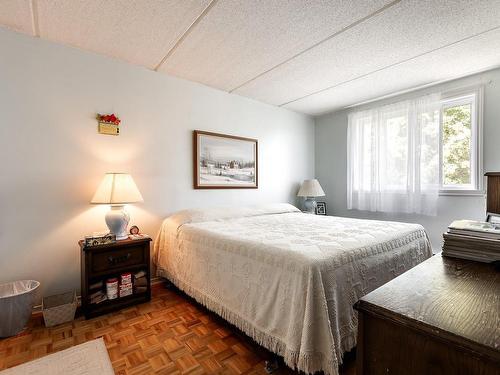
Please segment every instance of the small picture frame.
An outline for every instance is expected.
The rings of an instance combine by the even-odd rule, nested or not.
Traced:
[[[492,213],[487,213],[486,222],[496,225],[500,225],[500,214]]]
[[[316,215],[327,215],[326,210],[326,202],[316,202],[316,209],[315,211]]]

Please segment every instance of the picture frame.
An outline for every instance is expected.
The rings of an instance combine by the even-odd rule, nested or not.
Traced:
[[[487,213],[486,222],[496,225],[500,225],[500,214],[492,213],[489,212]]]
[[[315,213],[317,215],[325,215],[326,217],[327,213],[326,206],[326,202],[316,202],[316,206]]]
[[[193,185],[194,189],[254,189],[258,188],[258,141],[255,139],[231,135],[195,130],[193,132]]]

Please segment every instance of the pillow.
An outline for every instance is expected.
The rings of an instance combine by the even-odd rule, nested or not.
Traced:
[[[175,223],[177,228],[185,224],[210,221],[223,220],[234,218],[255,216],[284,213],[297,212],[301,211],[294,206],[287,203],[275,203],[273,204],[268,204],[255,206],[239,207],[217,207],[202,209],[191,209],[179,211],[171,216],[167,220],[171,223]]]

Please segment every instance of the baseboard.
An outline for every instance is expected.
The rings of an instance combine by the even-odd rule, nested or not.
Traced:
[[[163,279],[159,277],[155,277],[151,279],[151,285],[161,284],[163,280],[161,280]]]

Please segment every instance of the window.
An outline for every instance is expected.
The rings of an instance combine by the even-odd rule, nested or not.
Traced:
[[[478,91],[445,99],[442,102],[440,120],[440,181],[442,193],[448,193],[470,191],[477,191],[481,189],[480,183],[481,179],[480,136],[479,106],[480,92]]]
[[[349,114],[348,119],[347,159],[348,163],[347,200],[348,208],[373,211],[415,213],[430,215],[435,215],[437,210],[437,199],[439,194],[462,194],[477,193],[481,188],[481,166],[480,139],[481,90],[477,89],[450,95],[433,94]]]
[[[440,116],[441,102],[437,94],[400,102],[364,111],[350,113],[348,119],[348,208],[373,211],[415,213],[435,216],[437,209],[436,203],[440,187],[439,173],[440,127]]]

